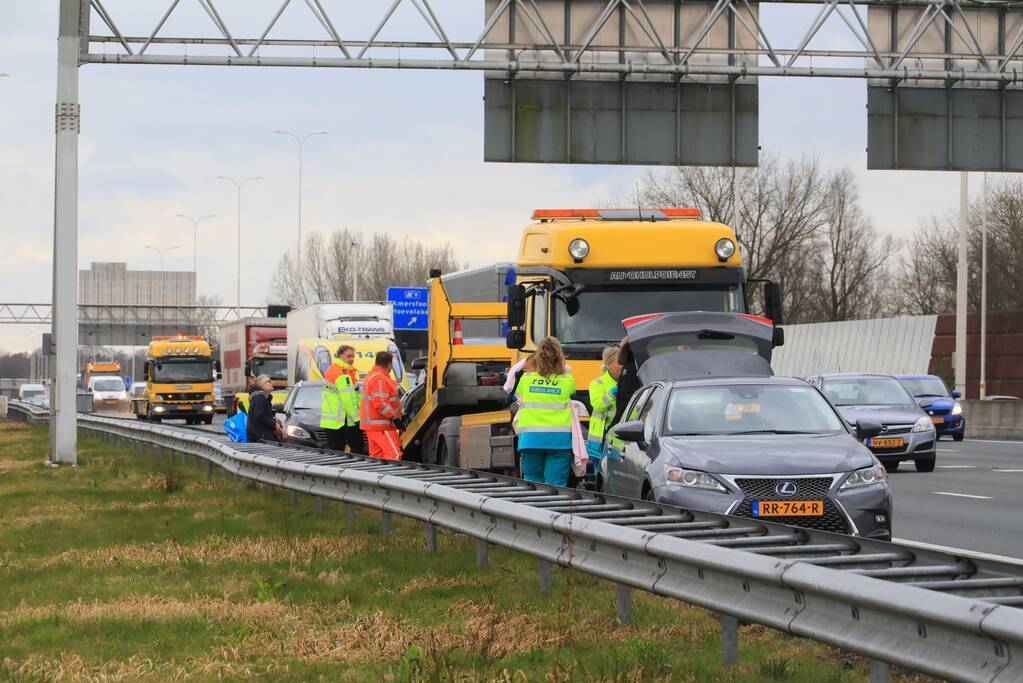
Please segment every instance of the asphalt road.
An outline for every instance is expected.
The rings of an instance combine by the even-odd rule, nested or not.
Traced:
[[[943,440],[938,442],[937,467],[932,473],[916,472],[911,462],[903,463],[899,471],[890,474],[894,500],[893,529],[896,538],[1023,559],[1023,534],[1021,528],[1023,517],[1023,442],[970,441],[956,442]]]
[[[890,474],[894,500],[894,532],[897,539],[1023,559],[1023,442],[964,441],[958,442],[941,440],[939,444],[936,470],[930,473],[916,472],[911,462],[903,463],[899,470]],[[200,429],[222,434],[225,415],[217,414],[212,425],[198,425]],[[124,413],[107,415],[126,417]],[[179,420],[168,424],[183,424]]]

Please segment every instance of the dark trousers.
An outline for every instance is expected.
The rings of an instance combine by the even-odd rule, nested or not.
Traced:
[[[328,449],[343,452],[347,446],[352,453],[365,455],[367,451],[364,434],[358,424],[341,427],[338,429],[325,429]]]

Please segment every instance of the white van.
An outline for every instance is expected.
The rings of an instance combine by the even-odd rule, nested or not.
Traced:
[[[47,389],[45,385],[41,384],[24,384],[19,387],[19,392],[18,397],[20,401],[27,402],[34,398],[47,396]]]

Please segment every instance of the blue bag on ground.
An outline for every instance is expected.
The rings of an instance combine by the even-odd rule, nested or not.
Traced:
[[[232,417],[225,421],[224,426],[225,431],[233,442],[247,443],[247,414],[243,412],[238,412]]]

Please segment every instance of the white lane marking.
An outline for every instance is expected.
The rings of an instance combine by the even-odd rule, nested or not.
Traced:
[[[937,492],[932,492],[936,495],[940,495],[956,497],[960,497],[974,499],[987,500],[991,500],[993,497],[951,492],[935,491]]]
[[[944,545],[934,544],[901,538],[893,538],[893,541],[900,543],[925,549],[954,554],[977,559],[996,561],[1023,566],[1023,559],[963,549]]]
[[[941,453],[959,453],[962,451],[951,449],[944,449],[940,448],[936,450]]]
[[[996,440],[987,440],[971,439],[970,442],[981,443],[1009,444],[1019,445],[1023,448],[1023,441]]]
[[[977,466],[969,465],[938,465],[937,467],[941,468],[954,469],[975,469]]]
[[[1023,469],[1008,469],[992,468],[992,471],[998,472],[1013,473],[1018,473],[1023,472]]]

